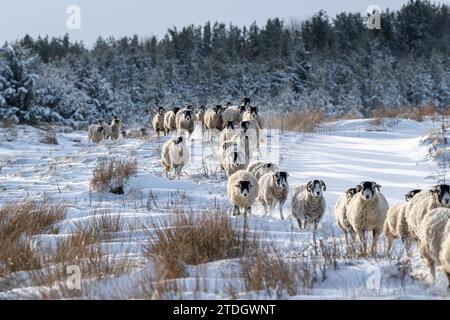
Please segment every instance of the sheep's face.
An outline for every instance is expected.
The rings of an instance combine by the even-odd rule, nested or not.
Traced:
[[[255,119],[258,117],[258,108],[256,107],[251,107],[250,112],[252,118]]]
[[[230,130],[234,130],[235,126],[234,127],[234,122],[232,121],[227,121],[227,123],[226,128]]]
[[[193,119],[193,116],[191,112],[185,112],[184,115],[184,117],[186,121],[191,121],[189,120]]]
[[[104,131],[104,127],[103,126],[99,126],[97,130],[99,133],[103,133]]]
[[[357,192],[356,188],[352,188],[348,189],[345,193],[347,197],[347,199],[351,199]]]
[[[423,190],[418,189],[417,190],[413,190],[405,194],[405,199],[407,202],[411,200],[415,195],[422,191]]]
[[[222,106],[218,105],[214,108],[215,113],[220,116],[221,115],[222,115],[223,110]]]
[[[251,99],[249,98],[244,98],[242,102],[242,105],[246,107],[250,106],[251,102]]]
[[[117,118],[114,118],[111,124],[113,126],[119,126],[121,124],[121,120]]]
[[[322,196],[324,190],[325,191],[326,191],[326,187],[325,183],[321,180],[312,180],[314,181],[310,181],[307,185],[307,191],[314,197],[318,198]]]
[[[239,111],[241,115],[245,113],[246,109],[246,107],[247,106],[243,105],[239,107]]]
[[[283,172],[279,171],[273,176],[277,186],[281,187],[282,188],[286,188],[288,185],[287,179],[289,175],[288,174],[287,172]]]
[[[243,197],[248,197],[253,186],[250,181],[240,181],[234,186],[239,190],[239,194]]]
[[[356,187],[358,193],[360,193],[362,198],[367,201],[372,200],[375,196],[377,191],[381,190],[379,189],[382,187],[375,182],[369,182],[367,181],[362,183]]]
[[[180,108],[179,107],[175,107],[171,110],[173,111],[175,115],[180,111]]]
[[[164,115],[165,112],[163,108],[159,108],[158,113],[160,115]]]
[[[435,186],[431,191],[431,193],[435,195],[438,199],[439,202],[445,207],[450,207],[450,185],[443,184],[441,185]]]

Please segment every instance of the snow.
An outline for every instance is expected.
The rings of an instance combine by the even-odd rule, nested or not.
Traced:
[[[226,181],[221,173],[207,175],[202,170],[202,157],[208,160],[212,171],[217,167],[217,150],[214,143],[205,143],[201,152],[195,152],[180,181],[164,179],[159,155],[165,138],[160,139],[107,141],[98,145],[88,144],[86,131],[57,132],[58,146],[39,143],[44,133],[41,129],[25,126],[17,126],[14,140],[8,139],[7,128],[0,128],[0,204],[31,198],[38,198],[45,195],[68,204],[70,208],[64,221],[58,223],[59,235],[40,235],[33,238],[33,249],[37,250],[45,245],[55,245],[57,240],[72,234],[81,225],[88,225],[100,210],[106,210],[111,217],[120,216],[124,222],[124,229],[103,244],[111,259],[119,259],[126,256],[134,261],[135,267],[131,273],[102,279],[90,279],[82,293],[84,298],[142,298],[142,285],[154,271],[154,263],[145,258],[142,245],[153,232],[148,226],[151,221],[169,221],[170,213],[158,206],[171,200],[183,204],[187,201],[190,209],[203,208],[214,203],[227,206]],[[429,120],[419,123],[412,120],[388,119],[377,125],[370,119],[357,119],[324,124],[317,133],[305,135],[288,131],[280,136],[280,144],[271,146],[272,153],[266,159],[279,162],[280,168],[288,171],[291,189],[312,179],[323,179],[327,185],[326,199],[327,211],[319,227],[319,238],[329,241],[342,235],[335,224],[333,210],[336,201],[343,191],[364,180],[377,181],[382,187],[382,191],[391,205],[403,200],[404,194],[410,190],[436,184],[434,176],[439,170],[438,165],[427,157],[428,149],[419,142],[435,124]],[[328,268],[325,279],[316,281],[311,290],[300,289],[301,294],[290,297],[284,292],[280,298],[303,299],[449,299],[445,275],[439,272],[436,283],[431,282],[417,252],[409,263],[404,259],[402,243],[396,242],[393,257],[378,256],[366,259],[360,258],[339,261],[336,268]],[[235,258],[196,266],[186,266],[188,277],[183,280],[185,290],[182,297],[188,299],[230,299],[224,287],[232,281],[238,288],[243,282],[237,277],[239,265]],[[285,259],[295,256],[312,242],[311,231],[301,231],[292,217],[282,222],[277,212],[265,217],[262,207],[257,203],[249,220],[250,228],[265,240],[274,243]],[[111,158],[126,158],[132,156],[137,158],[139,172],[127,182],[124,195],[99,194],[90,192],[89,180],[98,161]],[[0,298],[30,298],[39,288],[25,286],[0,293]],[[237,292],[237,297],[257,299],[280,297],[266,292]],[[411,263],[411,274],[401,277],[399,266]],[[199,297],[195,290],[197,273],[205,287]],[[289,200],[283,211],[290,214]],[[370,287],[373,280],[382,286]],[[272,137],[265,141],[274,141],[275,132],[271,132]],[[243,218],[232,218],[241,224]],[[151,193],[155,199],[149,201]]]

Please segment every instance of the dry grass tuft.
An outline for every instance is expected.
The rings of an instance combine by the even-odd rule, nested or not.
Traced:
[[[326,117],[323,110],[319,109],[320,110],[308,111],[300,111],[290,112],[285,114],[277,115],[270,116],[265,119],[265,123],[268,128],[274,129],[278,129],[282,131],[287,131],[302,132],[307,133],[314,132],[317,126],[322,123],[326,121]]]
[[[124,194],[124,184],[126,180],[137,172],[137,162],[135,158],[131,158],[133,159],[119,161],[119,160],[112,159],[109,161],[103,161],[99,162],[97,166],[94,170],[90,183],[94,191],[99,192],[110,192],[116,194]]]

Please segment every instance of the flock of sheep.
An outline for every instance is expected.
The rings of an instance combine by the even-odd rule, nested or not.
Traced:
[[[220,164],[228,179],[227,186],[227,194],[232,207],[232,215],[240,215],[242,210],[245,217],[251,213],[252,206],[259,201],[267,214],[278,206],[280,217],[284,220],[283,207],[289,195],[288,173],[280,170],[276,164],[253,159],[260,153],[260,132],[264,125],[257,108],[251,106],[250,98],[244,98],[239,106],[221,105],[208,109],[201,107],[196,114],[191,106],[184,109],[176,108],[167,112],[160,107],[153,119],[152,124],[159,137],[161,133],[165,135],[176,132],[175,137],[164,144],[162,150],[162,162],[167,178],[172,169],[179,180],[181,171],[189,159],[189,149],[186,143],[187,137],[193,133],[195,122],[199,121],[207,132],[215,132],[218,139]],[[367,255],[367,242],[366,233],[372,232],[372,242],[370,254],[376,254],[377,243],[382,232],[387,241],[387,254],[391,253],[393,241],[400,238],[404,243],[407,255],[410,255],[411,243],[417,242],[421,255],[435,278],[435,266],[441,265],[448,278],[450,288],[450,186],[445,184],[439,185],[422,190],[414,190],[405,195],[406,201],[390,208],[386,199],[380,191],[381,186],[374,181],[363,181],[355,187],[349,189],[338,199],[334,210],[338,227],[343,231],[347,244],[349,233],[353,241],[359,240],[362,255]],[[291,204],[292,214],[298,222],[300,229],[305,229],[311,224],[314,236],[326,209],[325,194],[327,187],[323,180],[314,180],[292,189]],[[115,118],[111,125],[100,124],[89,127],[89,139],[94,142],[107,138],[118,139],[121,121]],[[215,140],[212,133],[208,139]]]

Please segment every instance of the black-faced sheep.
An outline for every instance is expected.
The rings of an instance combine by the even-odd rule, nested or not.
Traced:
[[[222,130],[219,136],[219,144],[221,145],[226,141],[230,141],[233,136],[236,133],[235,124],[233,121],[228,121],[226,124],[225,128]]]
[[[336,204],[334,209],[336,220],[338,227],[342,230],[344,234],[345,240],[348,244],[348,234],[350,234],[353,240],[355,238],[355,234],[347,217],[347,208],[350,201],[357,192],[357,188],[349,188],[338,200]]]
[[[263,122],[261,117],[259,114],[259,108],[257,107],[248,107],[242,117],[242,121],[248,121],[253,119],[257,121],[258,124],[261,129],[263,128]]]
[[[176,175],[179,181],[181,171],[186,164],[189,160],[189,150],[186,145],[183,137],[177,137],[179,138],[172,139],[164,143],[162,151],[162,164],[163,164],[166,177],[168,178],[169,170],[174,169]]]
[[[98,143],[105,139],[105,130],[102,121],[99,121],[97,125],[93,125],[89,127],[88,132],[88,136],[89,142]]]
[[[274,211],[273,210],[278,203],[279,207],[279,211],[281,219],[284,220],[283,211],[283,206],[287,199],[289,191],[289,185],[287,180],[288,176],[287,172],[278,171],[274,173],[268,173],[262,176],[259,180],[259,190],[258,199],[264,208],[265,214],[268,214],[268,206],[270,211]]]
[[[229,177],[227,185],[227,191],[228,197],[230,201],[233,206],[233,214],[238,215],[240,214],[241,207],[244,211],[244,217],[251,213],[251,208],[255,201],[258,194],[259,188],[258,182],[253,175],[248,172],[244,170],[240,170],[242,171],[238,171]]]
[[[384,224],[389,206],[384,196],[380,191],[381,186],[374,182],[366,181],[357,186],[357,191],[356,195],[352,197],[347,207],[347,218],[352,228],[355,232],[361,244],[361,251],[363,255],[367,255],[367,243],[365,233],[371,231],[373,235],[371,250],[371,254],[376,254],[377,244],[379,236],[383,230]]]
[[[189,109],[184,109],[179,111],[176,115],[176,127],[179,133],[185,132],[187,131],[190,136],[193,132],[195,127],[195,115],[193,111]]]
[[[208,109],[205,114],[205,125],[206,129],[210,129],[211,130],[213,129],[221,131],[223,127],[222,111],[222,106],[218,105],[216,107]]]
[[[164,108],[160,107],[159,107],[158,111],[154,117],[152,121],[153,128],[157,134],[158,138],[160,137],[160,133],[163,132],[165,135],[164,124],[164,112],[165,114]]]
[[[115,116],[110,125],[105,124],[104,126],[105,132],[105,139],[111,138],[109,139],[114,140],[115,140],[119,139],[121,130],[120,131],[122,124],[121,120],[116,117]]]
[[[300,229],[304,229],[311,224],[313,225],[314,234],[316,232],[318,224],[325,213],[326,204],[323,192],[326,191],[326,184],[321,180],[314,180],[305,185],[299,186],[293,189],[292,198],[292,214],[297,219]]]
[[[167,135],[172,132],[176,130],[176,117],[177,113],[181,110],[179,109],[181,108],[175,107],[170,111],[166,112],[164,116],[164,126],[165,134]]]

